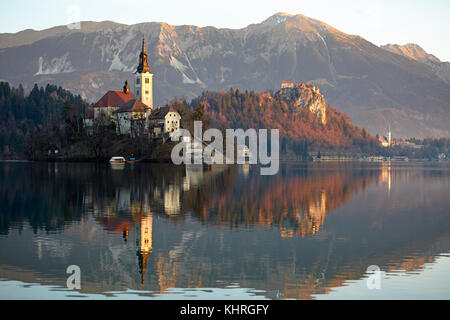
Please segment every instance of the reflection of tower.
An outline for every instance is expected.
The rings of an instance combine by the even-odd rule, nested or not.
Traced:
[[[389,164],[388,171],[388,193],[390,193],[391,189],[391,167]]]
[[[136,241],[136,244],[138,248],[137,252],[139,268],[139,271],[141,275],[141,280],[142,286],[144,283],[148,257],[152,250],[152,214],[150,213],[149,215],[141,218],[140,223],[140,232],[137,233],[138,237]]]
[[[390,163],[383,163],[381,175],[381,180],[387,184],[387,188],[388,194],[390,193],[391,189],[391,167]]]
[[[244,175],[245,178],[246,176],[246,179],[249,175],[250,165],[248,163],[244,163],[243,165],[242,163],[242,171]]]
[[[120,211],[125,210],[123,211],[129,210],[129,209],[131,205],[131,190],[128,188],[124,187],[120,187],[115,190],[116,207],[118,211]]]
[[[313,234],[317,233],[320,227],[324,222],[326,213],[326,195],[325,190],[321,192],[320,200],[318,199],[311,204],[309,208],[309,215],[311,219],[312,223],[312,234]]]
[[[174,215],[179,213],[180,209],[180,197],[181,199],[180,187],[177,185],[170,185],[165,189],[164,194],[164,207],[166,214],[170,215]]]
[[[185,178],[183,182],[183,191],[188,191],[192,187],[196,187],[200,185],[201,185],[203,178],[203,166],[201,165],[189,165],[191,166],[186,166],[186,174]]]

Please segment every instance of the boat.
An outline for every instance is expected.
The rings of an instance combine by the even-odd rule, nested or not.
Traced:
[[[127,162],[130,163],[136,163],[137,161],[134,155],[135,154],[130,154],[132,155],[128,158]]]
[[[124,157],[118,156],[114,156],[116,157],[113,157],[108,161],[112,164],[122,164],[126,163],[126,159]]]

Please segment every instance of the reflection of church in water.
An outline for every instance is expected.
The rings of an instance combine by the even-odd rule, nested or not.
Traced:
[[[187,168],[183,177],[171,179],[167,177],[157,183],[146,184],[138,186],[130,184],[117,185],[108,197],[96,196],[95,186],[88,186],[83,197],[84,210],[93,215],[94,219],[107,230],[122,234],[125,244],[135,247],[141,284],[143,285],[145,280],[147,265],[152,252],[152,242],[153,218],[157,215],[169,217],[174,217],[180,214],[183,193],[188,192],[202,183],[203,177],[203,168]]]
[[[137,227],[136,238],[136,244],[137,250],[136,254],[138,258],[139,271],[141,276],[141,282],[144,286],[145,279],[145,275],[147,267],[147,261],[152,250],[152,234],[153,220],[153,216],[151,213],[143,217],[142,217]]]

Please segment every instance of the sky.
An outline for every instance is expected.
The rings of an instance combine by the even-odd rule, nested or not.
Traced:
[[[287,0],[283,1],[275,0],[158,0],[42,0],[15,0],[13,1],[2,1],[0,16],[0,33],[14,33],[28,28],[39,30],[80,21],[99,21],[108,20],[128,24],[156,21],[177,25],[189,24],[199,26],[211,26],[223,28],[241,28],[253,23],[258,23],[278,12],[284,12],[292,14],[302,14],[322,21],[346,33],[359,35],[377,45],[392,43],[398,44],[417,43],[429,53],[433,54],[443,61],[450,61],[450,0],[444,0],[358,0]]]

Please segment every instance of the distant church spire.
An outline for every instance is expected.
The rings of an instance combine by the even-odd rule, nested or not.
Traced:
[[[150,74],[150,68],[148,65],[146,49],[145,44],[145,39],[143,36],[142,43],[142,49],[139,58],[139,64],[136,72],[139,73],[144,73],[149,72]]]

